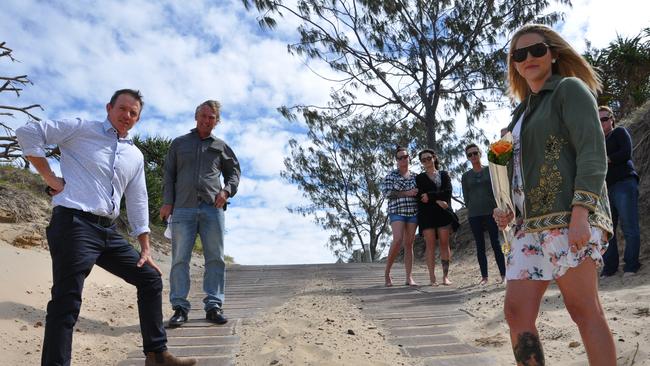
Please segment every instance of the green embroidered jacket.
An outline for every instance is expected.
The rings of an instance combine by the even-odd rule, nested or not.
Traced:
[[[569,226],[572,205],[580,205],[586,207],[589,211],[588,221],[591,226],[603,229],[610,238],[613,231],[605,178],[607,170],[605,140],[599,121],[596,100],[585,84],[578,78],[552,75],[537,94],[532,94],[516,107],[508,130],[512,131],[521,114],[525,113],[520,133],[521,163],[525,200],[523,216],[525,233]],[[512,182],[512,161],[507,168]]]

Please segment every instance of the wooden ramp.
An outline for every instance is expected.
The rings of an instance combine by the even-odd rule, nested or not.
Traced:
[[[496,361],[482,349],[463,343],[453,335],[456,325],[467,320],[467,315],[459,310],[462,296],[455,288],[424,286],[420,287],[396,286],[389,288],[383,286],[383,264],[330,264],[322,265],[244,266],[231,266],[227,271],[225,313],[229,320],[228,324],[221,326],[205,322],[201,294],[194,291],[202,288],[200,278],[195,278],[192,287],[191,301],[194,311],[190,312],[190,321],[182,327],[168,330],[168,347],[175,355],[196,357],[200,365],[221,366],[234,365],[240,342],[238,328],[246,321],[262,314],[267,310],[280,305],[303,289],[307,281],[318,279],[331,280],[357,298],[364,314],[385,330],[391,343],[399,345],[404,355],[413,358],[414,364],[429,366],[474,366],[495,365]],[[135,349],[118,366],[145,365],[141,349]],[[415,272],[415,280],[425,284],[428,278],[425,272]],[[396,265],[393,271],[397,273],[403,272],[403,267]]]

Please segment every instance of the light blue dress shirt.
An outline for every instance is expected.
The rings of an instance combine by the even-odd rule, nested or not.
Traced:
[[[61,206],[72,208],[115,219],[119,215],[121,197],[125,195],[128,220],[132,230],[131,235],[136,236],[149,231],[148,199],[145,181],[143,154],[133,143],[130,137],[120,138],[108,119],[103,122],[78,119],[71,120],[31,122],[16,130],[16,136],[25,156],[45,157],[45,146],[57,144],[61,152],[61,170],[65,183],[64,190],[52,198],[53,206]]]

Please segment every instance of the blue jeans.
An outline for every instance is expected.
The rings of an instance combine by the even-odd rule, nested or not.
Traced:
[[[190,279],[189,266],[192,252],[198,232],[202,244],[205,263],[203,283],[203,290],[206,295],[203,300],[205,311],[221,307],[224,301],[225,291],[224,232],[224,210],[202,202],[198,208],[174,208],[171,222],[172,240],[172,266],[170,276],[170,302],[174,309],[181,308],[186,311],[192,309],[190,303],[187,299],[190,288]]]
[[[637,272],[640,267],[639,259],[640,243],[639,217],[638,210],[638,183],[637,179],[633,177],[629,177],[608,187],[611,212],[615,234],[620,219],[621,226],[625,239],[624,262],[624,272]],[[603,257],[604,263],[603,274],[607,275],[611,275],[617,272],[619,264],[619,256],[617,244],[617,238],[616,235],[610,240],[609,246]]]
[[[114,224],[106,227],[93,223],[62,206],[58,206],[53,209],[52,218],[46,231],[52,262],[53,284],[51,291],[51,299],[47,306],[45,330],[41,365],[46,366],[60,365],[67,366],[71,365],[71,353],[73,330],[80,311],[84,281],[91,271],[95,264],[126,281],[137,288],[138,311],[144,352],[158,352],[166,350],[167,339],[162,317],[162,292],[163,284],[160,274],[150,265],[136,267],[141,255],[118,233]]]
[[[487,229],[497,265],[501,276],[505,276],[505,259],[500,245],[498,233],[498,228],[491,214],[481,216],[469,217],[468,220],[475,240],[477,251],[477,257],[479,264],[482,278],[487,278],[488,274],[487,259],[485,251],[484,224]]]

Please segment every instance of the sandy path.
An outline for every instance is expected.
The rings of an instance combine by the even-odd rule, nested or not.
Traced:
[[[283,305],[268,312],[254,320],[248,322],[240,329],[241,349],[236,358],[236,364],[243,366],[272,365],[353,365],[357,366],[386,365],[414,365],[413,360],[402,356],[398,347],[387,342],[382,330],[365,317],[357,307],[355,299],[339,290],[332,281],[317,280],[308,284],[303,291]]]
[[[0,297],[0,335],[5,341],[1,342],[4,355],[0,365],[35,365],[40,364],[45,309],[50,298],[51,278],[51,259],[48,251],[41,249],[24,249],[11,246],[1,237],[10,237],[12,233],[9,225],[0,223]],[[73,365],[103,366],[112,365],[125,358],[126,354],[138,348],[141,343],[135,288],[113,275],[96,266],[86,280],[82,300],[82,305],[73,340]],[[168,273],[169,263],[159,261],[164,273]],[[166,292],[163,296],[164,303],[168,296]],[[164,311],[168,309],[168,305],[164,305]]]

